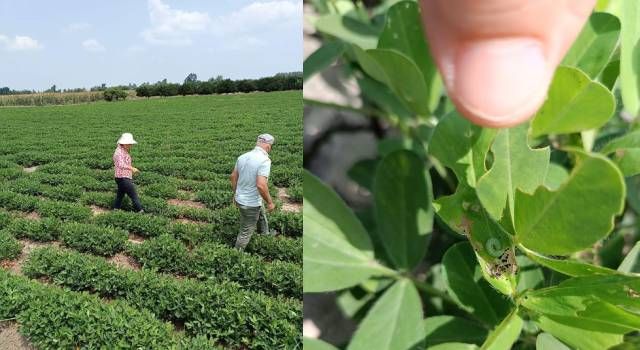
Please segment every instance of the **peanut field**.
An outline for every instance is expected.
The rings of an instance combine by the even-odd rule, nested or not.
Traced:
[[[44,349],[100,348],[155,349],[290,349],[300,347],[302,316],[302,91],[182,97],[64,106],[0,108],[0,333],[17,330],[23,346]],[[276,236],[254,235],[244,253],[233,248],[238,229],[238,211],[233,205],[229,176],[239,155],[254,148],[256,136],[267,131],[275,136],[269,185],[278,207],[268,216],[270,228],[280,233]],[[139,144],[132,149],[133,165],[142,171],[134,179],[146,213],[134,213],[128,201],[120,211],[111,210],[115,189],[112,157],[118,136],[124,132],[132,132]]]

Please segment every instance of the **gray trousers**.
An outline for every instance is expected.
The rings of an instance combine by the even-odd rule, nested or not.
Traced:
[[[252,207],[237,204],[240,211],[240,227],[235,246],[237,249],[244,250],[248,244],[257,226],[259,234],[269,234],[268,223],[264,206]]]

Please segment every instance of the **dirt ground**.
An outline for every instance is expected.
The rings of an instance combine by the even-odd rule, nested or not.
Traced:
[[[168,204],[178,206],[183,206],[187,207],[203,209],[207,207],[202,203],[190,200],[172,199],[171,199],[167,201]]]
[[[18,326],[16,322],[0,322],[0,350],[30,350],[35,349],[18,331]]]
[[[44,243],[36,242],[24,239],[19,240],[23,246],[22,251],[20,255],[16,260],[4,262],[2,267],[9,269],[12,272],[19,275],[22,275],[21,268],[27,257],[31,251],[35,249],[40,247],[51,246],[59,247],[60,244],[58,242],[48,243]]]
[[[26,214],[25,213],[24,218],[32,220],[40,220],[41,218],[41,216],[36,212],[30,212]]]
[[[297,213],[302,211],[302,204],[293,202],[290,198],[286,191],[286,188],[278,188],[278,197],[282,203],[282,211],[289,212],[295,212]]]
[[[119,267],[134,270],[140,270],[140,266],[133,260],[133,258],[127,256],[121,253],[119,253],[107,259],[109,262]]]
[[[34,167],[29,167],[23,168],[23,171],[27,173],[32,173],[36,171],[38,167],[39,166],[32,166]]]
[[[90,208],[92,212],[93,215],[96,216],[107,212],[110,210],[93,205],[91,205]]]
[[[134,234],[130,233],[128,237],[128,241],[131,243],[135,244],[139,244],[143,243],[145,239],[141,236]]]

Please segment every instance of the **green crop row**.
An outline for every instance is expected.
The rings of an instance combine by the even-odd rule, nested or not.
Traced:
[[[142,244],[128,245],[128,254],[144,267],[158,269],[159,271],[200,278],[212,278],[233,281],[250,290],[261,291],[273,295],[282,295],[300,299],[302,295],[302,268],[298,265],[286,262],[276,261],[267,264],[261,259],[255,256],[249,255],[235,249],[215,243],[204,243],[197,246],[191,251],[183,243],[168,235],[164,235],[146,241]]]
[[[12,219],[8,213],[0,211],[0,229],[6,226],[15,237],[26,238],[37,241],[49,241],[61,238],[65,244],[82,251],[89,251],[99,255],[112,255],[121,249],[120,243],[126,241],[125,234],[122,230],[145,237],[153,237],[165,234],[170,234],[191,246],[195,245],[201,242],[215,242],[233,246],[237,235],[237,225],[229,226],[221,226],[213,224],[199,224],[173,223],[166,217],[122,211],[112,211],[97,216],[87,222],[96,224],[105,228],[89,225],[82,225],[78,226],[68,225],[64,227],[82,227],[86,232],[73,231],[76,237],[83,237],[89,241],[85,244],[80,243],[69,234],[60,235],[63,231],[60,221],[53,218],[44,218],[40,220],[31,220],[20,218]],[[246,249],[247,252],[258,255],[269,260],[279,260],[296,263],[300,263],[302,259],[302,243],[300,239],[291,239],[255,234]],[[107,228],[113,228],[110,232]]]
[[[34,211],[43,216],[57,218],[62,220],[75,221],[85,221],[92,216],[91,210],[88,208],[79,204],[61,201],[41,199],[37,197],[31,196],[5,191],[0,191],[0,207],[9,210],[16,210],[26,212]]]
[[[49,277],[56,283],[74,290],[85,290],[97,293],[103,297],[120,299],[137,308],[148,310],[161,319],[183,323],[188,334],[195,335],[204,335],[227,346],[256,349],[292,349],[299,341],[299,329],[302,319],[300,303],[284,299],[268,297],[262,294],[244,291],[234,284],[224,283],[201,282],[194,280],[179,280],[147,271],[134,271],[119,269],[102,259],[73,252],[66,252],[51,248],[42,248],[31,253],[23,269],[26,275],[32,278]]]
[[[235,226],[238,222],[239,214],[237,208],[230,206],[214,210],[197,208],[175,206],[167,204],[165,200],[149,197],[142,197],[141,201],[146,212],[168,217],[173,218],[183,218],[203,222],[211,223],[218,226]],[[301,213],[282,212],[275,212],[268,215],[270,227],[287,236],[298,237],[302,236],[302,217]],[[114,199],[114,194],[95,192],[89,192],[84,194],[81,200],[84,204],[110,208]],[[123,201],[123,210],[131,210],[131,205],[129,201]]]
[[[191,338],[175,335],[170,324],[158,321],[149,311],[138,311],[120,300],[105,304],[97,297],[41,284],[23,277],[12,275],[0,269],[0,319],[16,319],[20,325],[20,331],[35,347],[43,349],[206,349],[212,349],[216,346],[203,337]]]
[[[15,218],[0,231],[17,238],[27,238],[36,241],[46,242],[59,239],[67,246],[82,252],[88,252],[103,256],[111,256],[123,250],[128,237],[127,231],[113,228],[81,223],[60,221],[52,218],[47,218],[40,220],[33,220],[22,218]]]
[[[170,234],[190,246],[194,246],[202,242],[214,242],[231,246],[235,245],[235,241],[238,233],[237,225],[229,226],[221,226],[213,224],[172,223],[165,217],[121,211],[114,211],[95,216],[92,222],[101,225],[124,229],[131,233],[145,237],[154,237],[165,234]],[[246,249],[247,252],[258,255],[270,260],[279,260],[297,263],[302,263],[302,243],[301,239],[280,238],[268,235],[261,235],[255,234]]]

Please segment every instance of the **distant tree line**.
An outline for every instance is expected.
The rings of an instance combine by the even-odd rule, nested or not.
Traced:
[[[215,94],[262,91],[267,92],[273,91],[296,90],[301,90],[303,85],[302,72],[294,72],[292,73],[280,73],[273,76],[256,79],[246,79],[238,80],[226,79],[221,76],[204,81],[198,80],[197,75],[192,73],[187,76],[182,84],[170,83],[165,79],[154,84],[145,83],[136,88],[136,95],[140,97],[163,96],[190,95],[204,95]]]
[[[42,92],[49,94],[67,93],[102,92],[106,101],[124,100],[128,95],[127,91],[135,90],[137,97],[191,95],[202,95],[261,91],[265,92],[291,90],[301,90],[303,86],[303,72],[292,72],[290,73],[279,73],[273,76],[256,79],[248,79],[234,80],[218,76],[205,81],[200,81],[195,73],[190,73],[184,80],[182,84],[169,82],[165,79],[154,84],[146,83],[139,85],[134,84],[111,86],[103,84],[89,88],[58,89],[55,84]],[[0,95],[16,95],[39,94],[34,90],[14,90],[8,87],[0,87]]]

